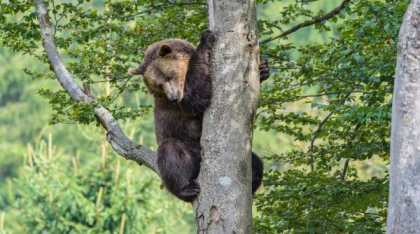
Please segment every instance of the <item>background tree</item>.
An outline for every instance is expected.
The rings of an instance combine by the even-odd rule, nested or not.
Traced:
[[[53,147],[51,141],[35,149],[28,145],[28,155],[25,159],[25,166],[20,173],[21,177],[13,182],[13,187],[19,198],[12,198],[13,204],[19,212],[14,215],[19,217],[20,227],[16,227],[15,232],[20,233],[140,233],[183,233],[191,231],[186,224],[186,216],[192,215],[187,204],[175,204],[169,200],[167,194],[159,192],[159,181],[154,178],[154,174],[147,171],[138,172],[136,165],[127,165],[129,161],[123,161],[108,147],[106,141],[97,146],[99,157],[93,160],[96,164],[81,164],[81,155],[72,156],[51,151]],[[165,209],[176,211],[172,214],[162,215]],[[135,179],[141,176],[142,180]]]
[[[419,68],[420,64],[419,55],[419,42],[420,33],[419,29],[420,19],[420,1],[413,0],[410,5],[405,15],[404,20],[399,34],[398,47],[397,67],[393,100],[392,118],[391,153],[391,163],[389,207],[387,229],[387,233],[416,233],[420,228],[420,189],[418,183],[420,179],[420,173],[419,164],[420,160],[418,150],[420,143],[418,137],[419,106],[418,101],[419,91]]]

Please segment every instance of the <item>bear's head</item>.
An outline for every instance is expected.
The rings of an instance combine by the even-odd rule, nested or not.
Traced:
[[[183,40],[173,39],[166,40],[160,41],[149,46],[145,53],[145,57],[140,66],[129,71],[132,75],[142,75],[144,83],[152,94],[156,97],[165,97],[172,102],[179,102],[182,100],[184,92],[184,88],[189,61],[195,49],[195,47],[189,43]]]

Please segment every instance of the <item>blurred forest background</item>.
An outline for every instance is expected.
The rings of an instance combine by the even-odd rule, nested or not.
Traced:
[[[389,134],[392,86],[395,64],[397,35],[408,1],[355,1],[339,15],[318,25],[304,28],[279,40],[269,39],[290,27],[336,8],[342,1],[259,1],[258,10],[260,37],[262,57],[269,59],[273,77],[262,88],[260,106],[253,142],[253,150],[265,159],[266,179],[255,201],[255,232],[261,233],[382,233],[384,229],[388,183],[387,168],[389,157]],[[58,82],[51,77],[46,64],[30,54],[41,50],[19,47],[19,41],[7,34],[1,36],[0,61],[0,233],[196,233],[191,206],[176,199],[160,188],[160,179],[147,169],[124,159],[112,151],[105,139],[105,131],[94,124],[86,125],[64,119],[49,104],[54,98],[53,93],[61,89]],[[153,99],[134,83],[131,88],[137,88],[137,92],[119,92],[129,87],[92,80],[91,85],[98,97],[118,93],[115,103],[121,106],[142,106],[137,118],[125,118],[121,110],[120,123],[130,138],[156,150],[152,113],[148,111]],[[150,24],[155,19],[157,34],[142,41],[146,44],[169,37],[180,37],[196,43],[202,30],[206,27],[206,12],[184,6],[180,11],[202,12],[191,21],[186,16],[177,22],[177,15],[171,15],[177,26],[168,26],[170,30],[163,28],[162,17],[150,17],[150,21],[143,22],[139,18],[136,23]],[[88,14],[107,12],[106,1],[93,0],[89,2],[79,1]],[[177,9],[158,8],[149,14],[173,14]],[[132,53],[138,57],[123,65],[133,67],[141,59],[142,53]],[[57,4],[70,3],[76,5],[77,1],[56,1]],[[0,2],[7,11],[5,4],[14,4],[20,1]],[[78,62],[69,52],[67,61]],[[183,26],[185,31],[173,33]],[[62,35],[70,34],[63,28]]]

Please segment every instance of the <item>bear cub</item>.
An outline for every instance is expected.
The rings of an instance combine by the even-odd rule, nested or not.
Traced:
[[[202,132],[202,124],[204,112],[210,103],[212,92],[212,86],[210,74],[210,54],[216,37],[208,30],[203,33],[199,44],[197,48],[186,41],[177,39],[168,39],[157,42],[149,46],[145,53],[145,57],[140,66],[129,71],[134,75],[141,75],[149,91],[154,97],[154,107],[155,131],[158,147],[157,163],[161,178],[166,188],[177,197],[187,202],[193,201],[200,192],[200,187],[196,180],[200,172],[201,154],[200,140]],[[254,193],[260,185],[263,175],[263,164],[261,160],[256,154],[252,153],[252,192]],[[266,61],[260,64],[260,80],[263,81],[269,77],[269,68]]]

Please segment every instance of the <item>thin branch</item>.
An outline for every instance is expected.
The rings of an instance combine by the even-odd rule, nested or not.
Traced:
[[[279,26],[275,24],[268,21],[267,22],[263,22],[270,27],[273,27],[281,31],[282,31],[282,28]]]
[[[314,18],[311,20],[304,22],[293,27],[286,31],[285,31],[279,35],[272,37],[270,37],[262,41],[260,44],[265,44],[269,42],[277,39],[291,34],[297,31],[302,28],[314,25],[315,24],[328,20],[339,14],[342,10],[346,8],[346,7],[350,2],[352,0],[344,0],[341,4],[330,12],[323,16]]]
[[[349,165],[349,163],[350,159],[348,159],[350,158],[346,159],[343,170],[343,173],[341,179],[344,181],[346,178]]]
[[[58,23],[57,18],[56,12],[55,14],[53,11],[54,21],[55,19],[55,24],[53,24],[54,26],[54,31],[53,36],[55,37],[57,30]],[[54,10],[56,8],[55,3],[55,2],[56,1],[52,0],[52,6]]]
[[[160,9],[177,6],[178,7],[186,6],[191,5],[201,5],[205,6],[206,4],[199,2],[191,2],[179,3],[175,3],[168,1],[167,2],[169,3],[165,4],[162,4],[153,6],[147,9],[137,13],[130,15],[123,15],[118,18],[123,18],[127,20],[129,20],[133,19],[138,16],[152,12],[154,10]]]
[[[24,47],[22,51],[27,54],[34,56],[36,58],[41,61],[45,61],[45,59],[44,59],[40,56],[36,54],[35,53],[34,51],[30,49],[27,45],[23,44],[23,48]]]
[[[337,109],[334,109],[327,115],[319,125],[313,136],[312,136],[310,148],[309,152],[313,152],[314,147],[314,143],[317,137],[320,133],[321,132],[323,127],[330,117],[334,114]],[[352,91],[349,91],[340,101],[338,104],[339,105],[343,104],[346,99],[352,94]],[[314,158],[313,153],[309,156],[311,157],[310,161],[311,165],[311,172],[315,171],[314,170]]]
[[[120,77],[111,77],[110,79],[106,80],[100,80],[90,81],[89,84],[99,83],[112,82],[123,81],[129,79],[131,80],[133,77],[132,75],[126,75],[128,76]],[[143,81],[139,78],[138,78],[134,80],[133,81],[133,82],[138,81]]]
[[[344,166],[342,175],[341,179],[344,180],[346,179],[348,169],[349,165],[350,158],[346,159]],[[356,136],[356,134],[359,130],[361,126],[361,123],[358,123],[355,128],[352,136],[350,140],[350,144],[351,143],[355,140]]]
[[[335,78],[327,77],[321,77],[321,78],[310,80],[306,82],[302,83],[289,84],[288,86],[291,87],[298,87],[298,88],[303,86],[310,85],[314,85],[314,83],[331,80],[336,79],[345,83],[355,86],[363,86],[359,83],[356,83],[343,79],[339,77],[333,77]]]
[[[58,27],[60,21],[66,16],[69,11],[70,10],[65,10],[67,11],[64,11],[61,15],[56,21],[56,27]],[[81,2],[80,2],[74,6],[76,8],[80,6],[81,4]]]
[[[320,97],[332,95],[346,94],[349,92],[352,94],[353,93],[364,93],[362,94],[369,93],[375,93],[372,91],[354,90],[353,91],[334,92],[326,93],[314,94],[297,96],[281,100],[275,103],[277,106],[281,106],[282,104],[290,102],[294,102],[299,101],[303,99],[310,98]],[[290,89],[283,91],[285,92],[289,92],[297,89],[301,87],[297,87],[295,88]]]
[[[127,83],[131,80],[133,76],[130,76],[124,83],[120,88],[119,86],[119,90],[118,92],[112,100],[111,102],[114,102],[119,96],[123,91],[123,90],[127,85]]]
[[[144,164],[152,170],[158,173],[156,161],[156,153],[151,150],[132,141],[125,135],[117,121],[107,109],[100,105],[94,97],[89,95],[77,84],[72,76],[68,71],[61,59],[58,53],[54,40],[51,28],[51,25],[47,9],[43,0],[34,0],[36,9],[37,16],[39,23],[44,47],[51,65],[54,69],[57,79],[61,85],[72,99],[76,101],[91,103],[97,106],[94,110],[96,116],[101,124],[107,130],[107,140],[118,154],[119,154],[127,159],[135,161],[139,164]]]
[[[316,94],[308,95],[296,96],[297,100],[296,98],[295,101],[307,98],[315,97],[319,97],[332,95],[336,95],[345,93],[349,93],[347,92],[329,92],[331,93],[326,93]],[[357,90],[353,90],[355,91],[350,91],[348,92],[355,93],[370,93],[369,91]]]

